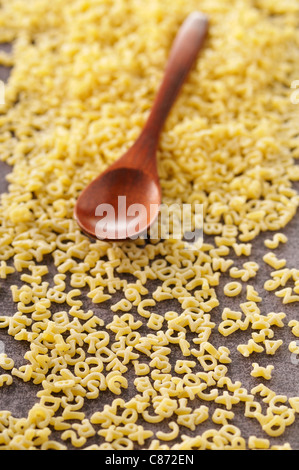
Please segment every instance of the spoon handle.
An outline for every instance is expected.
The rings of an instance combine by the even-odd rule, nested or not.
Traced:
[[[186,19],[180,29],[174,41],[169,57],[164,77],[154,103],[149,117],[144,128],[145,133],[158,141],[159,134],[161,131],[171,108],[174,103],[185,80],[198,54],[204,43],[208,30],[208,19],[205,14],[198,12],[193,12]]]

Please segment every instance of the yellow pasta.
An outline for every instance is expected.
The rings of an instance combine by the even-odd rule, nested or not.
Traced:
[[[160,330],[162,327],[164,321],[164,317],[160,315],[152,313],[151,314],[147,323],[147,326],[152,329],[156,330]]]
[[[10,358],[6,355],[8,354],[1,353],[0,356],[0,367],[5,370],[9,370],[13,369],[14,365],[14,363],[13,359]]]
[[[262,301],[262,297],[260,297],[257,291],[251,285],[247,285],[247,297],[246,297],[248,301],[251,301],[258,302]]]
[[[242,284],[238,282],[231,282],[227,284],[226,284],[224,288],[224,294],[229,297],[233,297],[238,295],[241,293],[242,289]]]
[[[213,414],[212,419],[216,424],[220,424],[224,425],[228,424],[228,421],[234,418],[234,414],[232,411],[224,410],[220,408],[216,408],[216,409]]]
[[[1,279],[5,279],[8,277],[6,276],[15,272],[15,268],[8,266],[7,265],[5,261],[1,261],[0,268],[0,277]]]
[[[296,342],[294,341],[292,341],[289,345],[288,349],[289,349],[290,352],[295,354],[299,354],[299,348]]]
[[[248,440],[248,445],[249,449],[259,449],[259,450],[263,449],[263,450],[271,448],[270,447],[270,442],[268,439],[258,438],[255,436],[250,436]]]
[[[287,236],[285,234],[281,233],[276,233],[273,237],[273,239],[272,240],[268,239],[266,239],[264,243],[266,247],[270,249],[274,249],[278,247],[280,243],[286,243],[288,240]]]
[[[146,449],[163,451],[257,449],[290,449],[283,436],[298,412],[299,397],[288,397],[276,390],[277,362],[285,335],[276,329],[284,328],[288,312],[264,311],[264,292],[257,284],[263,260],[272,270],[263,288],[286,304],[299,301],[299,270],[273,252],[289,240],[283,229],[296,214],[299,203],[298,193],[292,183],[299,180],[299,174],[295,159],[299,157],[297,129],[298,113],[287,90],[299,72],[298,2],[214,0],[154,0],[145,3],[138,0],[37,0],[34,9],[19,0],[2,0],[0,43],[12,43],[12,52],[0,52],[0,65],[14,68],[5,86],[5,103],[0,105],[0,160],[10,165],[7,190],[0,201],[0,268],[1,290],[13,303],[13,312],[1,311],[0,374],[1,394],[37,390],[34,406],[29,398],[17,418],[8,410],[0,410],[0,450],[125,450]],[[171,210],[173,215],[180,218],[183,204],[191,206],[190,225],[194,231],[202,218],[196,212],[196,205],[203,205],[203,238],[192,244],[175,237],[175,217],[169,226],[170,238],[162,217],[152,238],[118,242],[91,240],[81,232],[73,216],[75,202],[85,186],[122,155],[134,143],[145,123],[164,70],[172,41],[183,19],[198,8],[210,17],[209,37],[168,119],[159,141],[158,160],[163,199],[161,217]],[[261,259],[254,240],[263,232],[271,232],[264,243],[269,252]],[[250,435],[246,425],[241,430],[232,423],[242,421],[242,412],[246,420],[255,419],[256,435]],[[248,358],[257,354],[261,359],[271,355],[271,364],[264,367]],[[243,368],[244,382],[232,376],[236,359]],[[299,337],[298,320],[288,318],[289,333]],[[290,365],[298,352],[297,342],[289,340]],[[271,379],[275,392],[257,381]],[[238,294],[247,297],[236,305]],[[12,343],[19,352],[11,354]]]
[[[283,304],[293,303],[294,302],[298,302],[299,300],[299,295],[293,295],[292,289],[291,287],[287,287],[287,288],[276,291],[275,294],[276,296],[282,298],[283,296]]]
[[[169,427],[171,430],[171,432],[167,433],[161,432],[163,431],[158,431],[156,434],[159,440],[160,439],[164,441],[170,441],[174,439],[178,436],[179,432],[179,427],[177,423],[173,421],[169,423]]]
[[[242,256],[242,255],[246,256],[250,256],[252,248],[252,244],[248,243],[249,244],[240,244],[234,243],[232,246],[237,256]]]
[[[263,256],[263,261],[272,267],[277,270],[282,268],[286,265],[286,261],[285,259],[281,259],[279,260],[274,253],[270,252]]]
[[[4,384],[9,385],[11,385],[13,381],[12,377],[8,374],[1,374],[0,377],[0,387],[3,387]]]
[[[250,339],[247,344],[241,345],[243,344],[238,345],[237,349],[243,356],[247,357],[253,353],[254,352],[260,353],[264,351],[264,347],[258,344],[252,339]]]
[[[265,367],[259,366],[259,364],[255,363],[252,364],[253,369],[251,373],[252,376],[255,377],[262,377],[267,380],[270,380],[271,378],[272,371],[274,368],[274,366],[273,365],[269,365]]]
[[[291,320],[288,324],[288,326],[292,328],[292,333],[295,335],[293,336],[299,337],[299,321],[295,320]]]

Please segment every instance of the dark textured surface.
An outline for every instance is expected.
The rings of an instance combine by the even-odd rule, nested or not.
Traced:
[[[266,292],[263,288],[265,280],[269,279],[272,269],[263,262],[262,258],[265,253],[269,251],[264,245],[264,240],[268,237],[272,237],[274,233],[263,233],[253,244],[252,254],[249,259],[260,263],[260,269],[256,277],[250,281],[264,299],[259,305],[263,314],[271,312],[285,312],[287,316],[284,320],[284,328],[272,327],[275,332],[274,339],[282,339],[284,343],[274,356],[254,353],[249,358],[245,358],[235,349],[239,343],[247,343],[251,336],[251,330],[235,333],[225,338],[218,333],[217,328],[213,330],[210,340],[214,346],[226,345],[230,350],[232,362],[229,366],[228,376],[233,380],[239,380],[248,391],[262,381],[279,395],[299,396],[299,364],[292,356],[288,349],[289,342],[296,340],[287,324],[292,319],[299,319],[299,312],[298,303],[283,305],[281,299],[276,297],[274,292]],[[37,400],[36,393],[41,387],[14,378],[13,385],[0,388],[0,410],[9,409],[14,416],[20,418],[26,416],[28,411]],[[298,232],[299,228],[299,215],[297,215],[284,231],[288,238],[288,243],[275,250],[279,258],[286,258],[288,268],[299,268]],[[226,306],[235,310],[239,310],[239,303],[246,300],[246,294],[245,290],[239,297],[229,299],[223,295],[223,286],[229,279],[228,273],[221,276],[220,285],[216,288],[220,306],[212,311],[211,316],[213,321],[218,325],[221,321],[221,313]],[[7,330],[0,330],[0,344],[7,354],[15,360],[16,367],[25,363],[23,356],[27,349],[26,344],[16,340],[7,334]],[[259,437],[268,438],[256,421],[243,417],[244,405],[240,404],[234,407],[235,417],[232,423],[240,427],[243,437],[254,435]],[[19,274],[14,274],[6,281],[0,279],[0,315],[13,315],[16,311],[16,307],[13,303],[9,286],[18,282]],[[271,444],[280,444],[289,442],[293,449],[299,449],[299,422],[298,417],[294,424],[286,428],[286,432],[280,437],[276,439],[271,439]],[[271,381],[253,378],[250,374],[253,362],[258,362],[262,367],[272,363],[274,367]],[[99,400],[91,400],[86,404],[85,411],[88,418],[95,410],[102,409],[104,402],[111,402],[114,396],[105,392]],[[10,169],[5,163],[0,163],[0,194],[8,190],[8,185],[5,178]],[[205,430],[213,426],[213,422],[209,420],[198,427],[197,431],[200,435]],[[0,66],[0,78],[6,82],[9,75],[10,70]],[[160,304],[161,312],[174,308],[173,301],[169,303],[165,301]],[[129,387],[123,394],[122,398],[128,399],[134,391],[134,387]],[[240,266],[249,258],[236,258],[236,265]],[[216,406],[210,402],[200,402],[213,410]],[[49,257],[50,278],[54,268]],[[194,434],[185,427],[184,434]],[[178,358],[175,350],[172,356],[174,361]],[[159,427],[167,429],[166,422]],[[9,44],[4,47],[9,51]],[[98,307],[93,307],[95,313]],[[127,377],[131,377],[129,371]]]
[[[5,67],[1,65],[0,66],[0,79],[5,82],[7,82],[8,79],[11,71],[11,68],[9,67]],[[6,43],[0,45],[0,50],[2,50],[5,52],[10,53],[12,48],[11,44],[6,44]]]

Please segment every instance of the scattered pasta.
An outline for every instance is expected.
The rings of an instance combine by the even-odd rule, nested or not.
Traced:
[[[269,380],[271,379],[271,375],[274,368],[274,366],[273,365],[269,365],[265,367],[259,366],[259,364],[255,363],[252,364],[253,369],[251,373],[252,376],[255,377],[262,377],[267,380]]]
[[[288,311],[266,311],[263,305],[264,291],[283,305],[299,302],[299,269],[289,266],[286,258],[279,257],[279,249],[289,241],[283,230],[296,214],[299,198],[291,183],[298,180],[298,117],[286,91],[290,79],[299,77],[299,56],[298,1],[239,0],[152,0],[145,3],[138,0],[36,0],[34,9],[27,1],[3,0],[0,5],[0,43],[13,43],[12,53],[0,52],[0,65],[14,68],[5,88],[5,104],[0,104],[0,160],[11,166],[8,189],[0,201],[0,286],[14,305],[13,315],[0,311],[0,394],[22,387],[36,386],[35,404],[21,411],[21,418],[0,408],[0,450],[170,450],[199,450],[292,449],[283,437],[286,430],[291,430],[299,409],[299,397],[289,397],[270,388],[278,374],[275,360],[285,348],[296,363],[299,347],[293,337],[299,337],[299,322],[295,315],[286,321]],[[86,185],[125,151],[137,138],[144,124],[162,76],[172,39],[188,13],[200,9],[210,17],[210,37],[165,125],[158,148],[159,174],[165,204],[189,204],[192,208],[191,226],[196,227],[195,204],[202,204],[204,211],[203,243],[191,246],[173,236],[164,240],[162,223],[155,239],[113,242],[88,239],[79,229],[73,216],[75,201]],[[255,241],[262,232],[274,232],[264,242],[266,252],[260,260],[255,253]],[[240,416],[257,424],[256,435],[238,427]],[[243,364],[249,385],[233,376],[235,362]],[[16,357],[6,348],[6,344],[22,344],[23,355]],[[256,287],[264,261],[269,277],[262,286]],[[261,365],[271,355],[271,365]]]

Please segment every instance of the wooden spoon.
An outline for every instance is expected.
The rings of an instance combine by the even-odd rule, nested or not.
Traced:
[[[173,44],[164,78],[149,117],[140,136],[129,150],[106,170],[85,189],[79,197],[74,212],[75,218],[82,231],[93,238],[105,240],[114,240],[133,239],[143,234],[157,218],[161,201],[161,190],[157,168],[156,153],[161,131],[171,108],[206,38],[208,29],[208,19],[203,13],[195,12],[190,14],[181,27]]]

